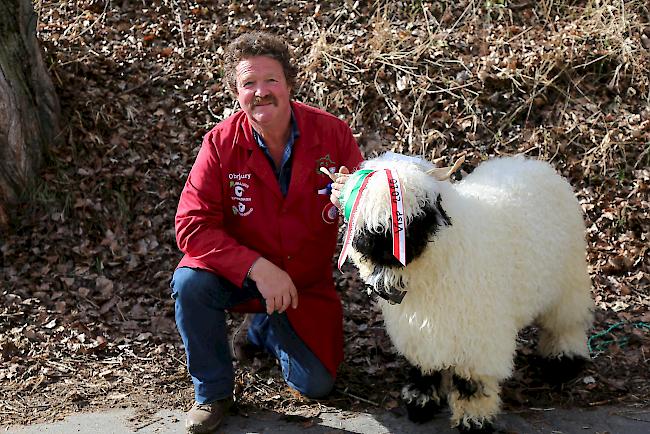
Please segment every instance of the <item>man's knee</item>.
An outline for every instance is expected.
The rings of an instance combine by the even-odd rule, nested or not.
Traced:
[[[307,397],[313,399],[318,399],[323,398],[330,394],[334,388],[335,380],[327,371],[325,371],[318,375],[311,375],[297,383],[289,384],[294,388]]]
[[[175,270],[172,281],[172,295],[175,300],[182,304],[193,301],[197,299],[204,299],[207,293],[214,290],[215,283],[219,283],[217,277],[211,273],[207,271],[183,267]]]

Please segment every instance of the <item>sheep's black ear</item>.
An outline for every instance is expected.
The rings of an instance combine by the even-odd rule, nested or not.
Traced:
[[[440,194],[438,194],[437,197],[435,206],[436,210],[439,214],[439,225],[450,226],[452,225],[451,220],[442,206],[442,199]]]
[[[424,250],[429,242],[431,242],[436,233],[444,226],[451,226],[451,220],[442,206],[442,201],[441,196],[439,193],[435,203],[429,203],[424,206],[422,212],[415,217],[407,224],[406,233],[406,257],[409,262],[419,256]]]

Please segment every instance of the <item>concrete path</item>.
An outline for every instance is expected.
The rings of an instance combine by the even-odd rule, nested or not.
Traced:
[[[318,417],[311,419],[292,418],[269,412],[260,411],[243,416],[239,415],[229,417],[217,433],[222,434],[256,433],[291,434],[324,434],[347,433],[370,434],[417,434],[432,433],[449,434],[458,432],[449,428],[448,414],[443,413],[431,422],[421,425],[412,424],[406,417],[398,417],[391,413],[375,414],[345,412],[331,408],[324,408]],[[499,432],[529,434],[543,433],[562,434],[582,433],[587,434],[650,434],[650,409],[600,407],[593,409],[558,410],[552,409],[530,410],[524,413],[500,415],[497,425]],[[144,422],[134,417],[133,412],[126,410],[111,410],[107,412],[78,414],[56,423],[25,426],[1,427],[0,433],[25,434],[43,433],[56,434],[133,434],[160,434],[183,433],[184,414],[179,411],[162,411]]]

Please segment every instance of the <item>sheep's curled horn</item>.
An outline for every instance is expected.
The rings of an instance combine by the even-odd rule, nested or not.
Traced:
[[[456,171],[460,169],[461,165],[465,162],[465,157],[463,154],[451,167],[434,168],[425,172],[438,180],[443,181],[449,179]]]

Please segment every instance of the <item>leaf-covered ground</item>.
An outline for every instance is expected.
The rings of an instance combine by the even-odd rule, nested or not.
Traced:
[[[149,2],[36,1],[39,36],[63,110],[63,133],[51,151],[40,182],[13,211],[17,220],[1,234],[3,285],[0,292],[0,423],[24,423],[59,418],[79,409],[131,405],[142,409],[187,408],[193,399],[167,284],[180,255],[175,246],[173,221],[178,195],[205,132],[237,108],[221,80],[223,47],[245,30],[266,29],[288,38],[301,71],[295,97],[336,114],[350,124],[366,156],[389,150],[424,156],[442,165],[466,153],[466,172],[491,156],[520,153],[550,161],[574,186],[585,214],[589,266],[597,312],[590,342],[594,362],[573,382],[557,389],[541,381],[534,363],[535,328],[526,329],[520,336],[515,373],[504,385],[504,408],[514,409],[617,404],[650,405],[649,220],[650,146],[650,14],[646,1],[448,1],[242,2],[163,0]],[[407,366],[388,341],[379,310],[361,290],[355,270],[348,265],[342,274],[335,271],[345,310],[346,356],[335,391],[325,404],[337,407],[401,412],[398,397]],[[316,415],[319,403],[299,398],[285,386],[273,361],[263,357],[237,367],[237,398],[243,406],[270,408],[286,414]]]

